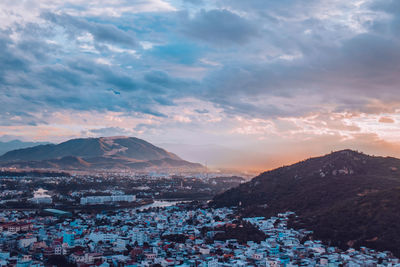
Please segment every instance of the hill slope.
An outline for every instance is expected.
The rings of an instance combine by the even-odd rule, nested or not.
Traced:
[[[400,256],[400,229],[396,223],[400,218],[400,160],[394,158],[374,157],[349,150],[342,150],[322,157],[314,158],[289,166],[284,167],[263,173],[249,182],[215,197],[211,205],[216,206],[226,206],[241,205],[243,215],[258,215],[271,216],[283,211],[295,211],[299,217],[296,221],[292,221],[293,226],[307,228],[315,231],[315,235],[321,239],[333,242],[337,245],[344,248],[350,245],[358,246],[362,245],[383,250],[388,249]]]
[[[13,166],[23,168],[29,167],[34,168],[82,169],[93,169],[128,168],[134,169],[153,168],[203,168],[200,164],[193,163],[185,161],[174,154],[140,139],[132,137],[103,137],[99,138],[91,138],[73,139],[56,145],[52,144],[43,145],[10,151],[0,157],[0,166]]]
[[[13,141],[1,142],[0,143],[0,155],[2,155],[7,152],[14,150],[19,149],[36,146],[38,145],[49,144],[46,142],[25,142],[18,140],[11,140]]]

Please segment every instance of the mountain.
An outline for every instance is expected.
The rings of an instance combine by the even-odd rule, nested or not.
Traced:
[[[183,160],[176,155],[161,148],[153,145],[141,139],[130,137],[102,137],[100,138],[88,138],[74,139],[58,144],[48,144],[10,151],[0,157],[0,166],[8,167],[31,168],[79,169],[102,169],[125,168],[135,169],[158,168],[169,169],[173,168],[178,169],[189,169],[194,170],[204,168],[199,164],[190,162]]]
[[[293,227],[310,229],[314,231],[314,237],[336,245],[342,248],[366,246],[380,250],[391,250],[395,255],[400,256],[400,232],[398,224],[400,220],[400,160],[392,157],[376,157],[349,150],[342,150],[321,157],[313,158],[288,166],[265,172],[254,178],[249,182],[216,196],[211,203],[212,206],[240,206],[240,213],[244,216],[255,215],[272,216],[285,211],[294,211],[298,217],[292,219],[291,223]]]
[[[13,141],[1,142],[0,140],[0,155],[2,155],[7,152],[10,151],[18,149],[36,146],[38,145],[49,144],[48,142],[25,142],[18,140],[11,140]]]

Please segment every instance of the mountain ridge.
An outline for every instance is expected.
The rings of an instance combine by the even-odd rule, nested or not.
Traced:
[[[27,142],[16,139],[8,141],[0,141],[0,155],[6,154],[5,153],[13,150],[31,147],[39,145],[50,144],[47,142]]]
[[[27,168],[31,167],[38,168],[94,169],[101,168],[129,168],[133,169],[154,168],[160,167],[165,168],[203,168],[201,164],[188,162],[182,159],[176,155],[152,144],[144,140],[135,137],[115,136],[114,137],[82,138],[68,140],[59,144],[49,144],[10,151],[0,157],[0,165],[6,167],[12,167]]]

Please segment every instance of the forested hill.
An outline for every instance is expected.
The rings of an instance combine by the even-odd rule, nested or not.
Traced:
[[[313,158],[294,164],[263,173],[252,180],[215,197],[211,205],[218,207],[225,206],[240,206],[243,215],[258,215],[271,216],[284,211],[295,211],[299,216],[298,220],[292,222],[294,226],[307,228],[315,231],[316,236],[327,241],[332,241],[337,245],[344,248],[349,245],[356,246],[362,245],[383,250],[390,250],[400,257],[400,229],[397,224],[400,218],[400,160],[392,157],[376,157],[350,150],[342,150],[321,157]]]

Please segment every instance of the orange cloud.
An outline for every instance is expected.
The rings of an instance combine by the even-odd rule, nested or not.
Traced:
[[[380,123],[393,123],[395,122],[392,118],[388,117],[381,117],[379,120]]]

